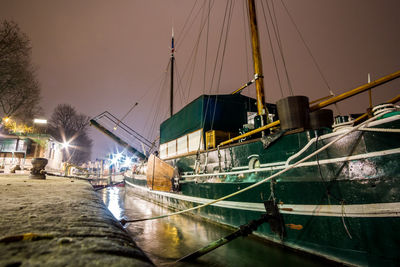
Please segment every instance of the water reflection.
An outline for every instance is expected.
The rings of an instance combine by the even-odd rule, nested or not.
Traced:
[[[110,187],[105,190],[103,188],[102,193],[102,197],[103,201],[114,216],[115,218],[119,220],[123,217],[124,213],[124,209],[122,201],[124,199],[120,196],[124,194],[118,187]]]
[[[285,250],[256,239],[248,237],[244,238],[239,238],[199,258],[195,261],[190,263],[175,263],[175,260],[195,251],[211,242],[231,233],[232,229],[224,228],[219,225],[186,215],[179,215],[157,220],[139,222],[128,224],[127,229],[136,243],[149,257],[157,266],[164,266],[168,265],[179,266],[299,266],[327,266],[327,262],[321,262],[314,258],[302,256],[291,251]],[[169,213],[169,210],[152,203],[143,200],[133,195],[129,189],[119,188],[107,188],[103,193],[103,197],[104,201],[116,218],[120,220],[124,215],[128,218],[135,219],[164,214]]]

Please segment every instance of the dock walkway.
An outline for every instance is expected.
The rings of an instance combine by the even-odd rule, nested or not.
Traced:
[[[48,176],[46,180],[29,179],[28,175],[20,175],[0,175],[0,266],[153,266],[150,260],[135,243],[109,211],[88,182],[80,180]]]

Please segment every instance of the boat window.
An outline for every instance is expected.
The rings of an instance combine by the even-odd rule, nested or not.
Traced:
[[[166,143],[160,144],[160,158],[163,159],[174,156],[181,155],[191,152],[197,151],[199,149],[204,151],[204,145],[202,133],[202,129],[193,132]]]
[[[167,150],[168,156],[175,156],[176,154],[176,142],[177,144],[176,140],[174,140],[167,143]]]
[[[183,154],[188,153],[188,136],[186,135],[177,139],[177,154]]]
[[[160,158],[166,158],[167,156],[167,145],[166,143],[164,144],[160,144]]]
[[[197,151],[199,148],[202,149],[203,149],[204,145],[203,146],[202,129],[201,129],[199,130],[198,130],[189,134],[188,133],[189,148],[189,152],[193,151]]]

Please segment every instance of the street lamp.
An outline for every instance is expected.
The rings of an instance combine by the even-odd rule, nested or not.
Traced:
[[[64,141],[62,144],[62,148],[65,149],[66,149],[70,146],[69,143],[70,142]]]
[[[34,123],[37,124],[47,124],[47,120],[45,119],[34,119]]]
[[[39,119],[37,118],[33,120],[34,125],[36,125],[38,126],[34,128],[36,128],[36,132],[39,134],[43,133],[47,133],[47,120],[45,119]]]

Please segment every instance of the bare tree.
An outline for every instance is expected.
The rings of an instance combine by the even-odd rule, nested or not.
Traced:
[[[79,164],[86,162],[90,159],[91,154],[92,142],[88,135],[89,117],[83,114],[78,114],[74,107],[68,104],[59,104],[54,110],[52,115],[48,123],[48,132],[61,143],[68,143],[69,147],[64,154],[64,160],[72,163]]]
[[[36,77],[34,68],[31,62],[31,46],[28,37],[21,31],[16,23],[4,20],[0,24],[0,115],[5,116],[12,116],[16,119],[26,123],[31,122],[34,116],[41,113],[41,109],[39,105],[40,101],[40,87]]]
[[[89,161],[91,157],[91,150],[93,143],[92,139],[90,139],[90,138],[86,132],[84,133],[79,135],[76,139],[75,143],[77,144],[75,155],[71,157],[71,162],[79,164],[84,163]]]

